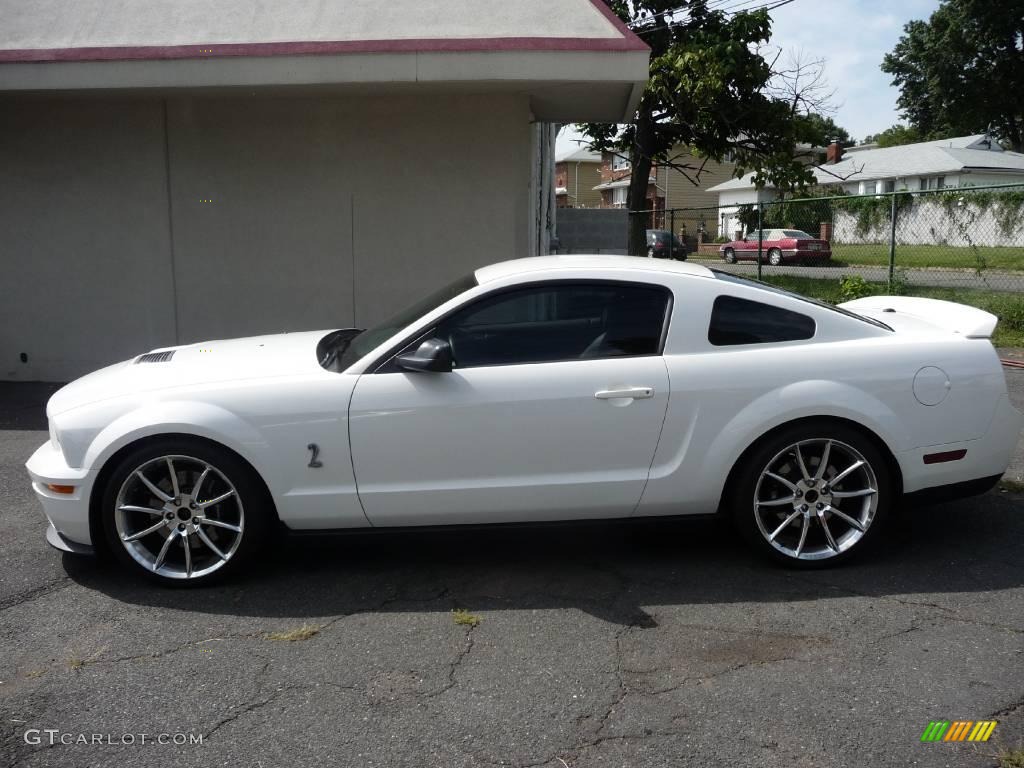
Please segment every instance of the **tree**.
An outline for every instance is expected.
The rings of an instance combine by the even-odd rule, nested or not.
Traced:
[[[1015,151],[1024,151],[1024,0],[944,0],[928,21],[914,20],[905,25],[904,33],[891,53],[886,55],[881,66],[901,92],[897,103],[905,120],[925,138],[980,133],[988,130]]]
[[[846,146],[850,145],[854,143],[852,138],[848,131],[835,123],[831,117],[825,116],[812,112],[807,115],[807,117],[814,127],[824,138],[824,143],[828,144],[837,139],[841,145]]]
[[[898,146],[920,142],[926,140],[917,129],[900,124],[896,124],[877,134],[870,135],[865,138],[864,143],[876,143],[882,148]],[[943,138],[938,136],[934,136],[930,138]]]
[[[820,112],[822,79],[806,61],[772,69],[780,54],[770,62],[762,49],[770,38],[771,20],[766,10],[731,14],[709,8],[705,0],[604,0],[651,48],[650,76],[632,123],[625,126],[589,123],[579,126],[593,149],[629,158],[632,171],[626,204],[631,212],[644,210],[650,173],[654,163],[676,168],[696,184],[708,160],[721,161],[728,153],[735,159],[738,176],[753,170],[755,184],[771,184],[782,190],[804,187],[815,180],[810,166],[797,155],[797,147],[821,145],[825,140],[823,125],[807,117],[809,103]],[[629,253],[638,255],[646,252],[645,217],[630,215]],[[700,161],[696,164],[672,154],[674,146],[684,144]]]

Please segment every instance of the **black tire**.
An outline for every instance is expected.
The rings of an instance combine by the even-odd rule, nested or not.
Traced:
[[[654,258],[655,256],[655,250],[653,247],[649,247],[647,251],[647,254],[648,258]]]
[[[782,254],[780,250],[774,248],[769,250],[767,254],[768,263],[773,266],[777,266],[781,265],[782,261]]]
[[[734,249],[730,248],[726,248],[723,252],[723,257],[725,262],[732,264],[736,262],[736,257]]]
[[[187,437],[169,437],[144,443],[121,458],[107,480],[98,512],[106,549],[131,572],[170,587],[202,586],[238,574],[251,565],[263,549],[276,520],[266,488],[253,468],[236,454],[214,443]],[[163,501],[167,530],[159,529],[132,546],[133,555],[118,530],[118,496],[138,487],[136,470],[147,466],[158,468],[165,457],[172,457],[176,478],[181,484],[181,499],[190,498],[188,482],[190,476],[195,480],[204,464],[215,470],[204,483],[209,494],[233,491],[225,501],[200,509],[193,505],[195,518],[184,522],[179,518],[166,517],[177,504]],[[147,554],[158,555],[159,542],[174,538],[188,542],[188,568],[197,570],[190,576],[168,576],[143,565]],[[169,571],[172,561],[180,556],[185,571],[185,544],[166,545],[166,560],[161,568]],[[149,480],[170,496],[170,471],[166,470],[163,479],[157,469],[145,469]],[[224,559],[214,554],[200,539],[197,529],[201,526],[208,542],[212,542]],[[146,512],[136,512],[155,526],[161,516]],[[198,507],[210,504],[209,497],[200,492],[195,496]],[[151,502],[141,504],[149,509],[162,502],[148,490],[142,493],[150,493]],[[237,504],[236,517],[218,511]],[[224,523],[241,528],[238,533],[220,526]],[[170,528],[184,526],[184,533],[174,533]],[[213,518],[213,523],[198,523],[202,519]],[[130,513],[122,512],[122,526]],[[181,506],[181,514],[188,514],[187,507]],[[144,521],[138,528],[149,526]]]
[[[733,489],[727,500],[734,524],[751,546],[761,554],[793,568],[817,568],[834,566],[860,556],[874,545],[887,524],[894,503],[895,485],[888,462],[873,442],[860,431],[845,424],[823,420],[798,424],[781,430],[760,441],[741,458],[729,481]],[[814,449],[819,441],[833,441],[824,473],[825,483],[819,482],[813,499],[811,491],[792,504],[778,505],[776,499],[768,498],[774,484],[780,494],[797,495],[772,479],[761,480],[770,467],[785,479],[793,480],[802,476],[795,454],[786,452],[797,444],[804,443],[803,458],[812,476],[820,466],[821,454],[815,456]],[[868,468],[855,470],[833,488],[827,481],[843,472],[846,466],[833,466],[842,463],[849,465],[854,457],[847,449],[859,455]],[[877,483],[874,494],[842,499],[830,497],[832,493],[854,494],[863,481],[868,488],[872,479]],[[809,518],[801,556],[794,557],[805,518]],[[839,514],[866,525],[862,533],[844,521]],[[807,510],[784,528],[783,523],[798,512],[798,504]],[[831,536],[841,551],[836,552],[828,542]],[[788,462],[794,473],[788,474],[781,462]],[[774,544],[768,540],[769,532],[778,533]],[[759,499],[772,502],[759,507],[754,503]],[[824,502],[825,510],[820,512],[815,508]],[[807,480],[798,481],[802,487]]]

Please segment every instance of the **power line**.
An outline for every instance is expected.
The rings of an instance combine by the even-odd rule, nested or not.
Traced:
[[[739,13],[753,13],[761,10],[770,11],[793,2],[795,0],[777,0],[766,2],[762,0],[712,0],[706,7],[711,10],[729,15],[735,15]],[[652,27],[643,27],[647,19],[641,21],[632,22],[629,26],[635,33],[644,34],[672,27],[682,22],[674,20]],[[688,10],[689,6],[685,5],[670,9],[665,15],[671,16],[681,11]],[[719,3],[718,7],[712,8],[711,3]]]

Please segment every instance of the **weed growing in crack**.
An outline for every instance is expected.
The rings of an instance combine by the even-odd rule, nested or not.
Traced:
[[[477,627],[481,623],[482,618],[475,614],[471,613],[465,609],[460,608],[453,610],[453,620],[456,625],[467,626],[473,628]]]
[[[266,636],[268,640],[286,642],[298,642],[307,640],[320,633],[321,627],[309,624],[305,624],[294,629],[280,632],[270,633]]]

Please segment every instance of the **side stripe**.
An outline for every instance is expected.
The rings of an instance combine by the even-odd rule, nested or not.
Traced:
[[[970,727],[973,725],[973,721],[954,721],[944,740],[945,741],[963,741],[969,731]]]
[[[950,725],[949,721],[930,721],[922,734],[921,739],[922,742],[932,742],[941,740],[945,734]]]

